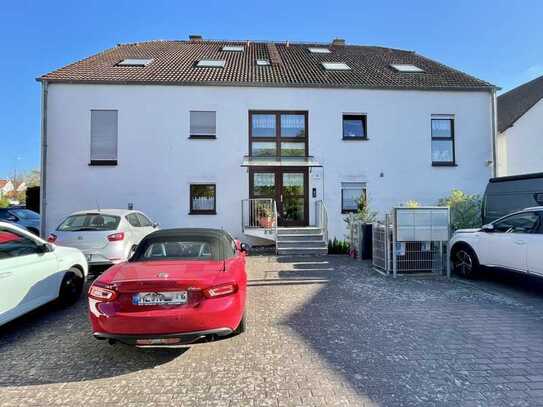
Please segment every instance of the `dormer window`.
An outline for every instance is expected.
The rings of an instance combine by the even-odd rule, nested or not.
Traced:
[[[231,45],[227,46],[223,46],[222,48],[222,51],[227,52],[242,52],[244,51],[244,47],[242,46],[238,46]]]
[[[332,52],[327,48],[321,47],[311,47],[307,49],[309,50],[309,52],[317,54],[327,54]]]
[[[220,68],[224,68],[225,64],[225,60],[199,60],[196,65],[197,67],[201,67]]]
[[[153,59],[133,58],[128,58],[122,60],[116,64],[117,66],[138,67],[144,67],[148,65],[153,62]]]
[[[390,66],[394,69],[399,72],[406,73],[419,73],[424,72],[424,70],[414,65],[410,64],[391,64]]]
[[[270,61],[266,59],[257,59],[256,61],[256,65],[259,66],[268,66],[270,65]]]

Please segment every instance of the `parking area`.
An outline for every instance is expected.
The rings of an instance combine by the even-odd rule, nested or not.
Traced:
[[[341,405],[350,406],[379,405],[386,406],[479,405],[484,406],[543,405],[543,284],[539,280],[502,273],[474,282],[434,277],[387,278],[370,270],[368,264],[337,256],[287,258],[271,256],[248,257],[249,278],[248,333],[229,339],[177,349],[142,350],[120,345],[113,346],[92,339],[83,298],[75,307],[64,309],[47,306],[0,329],[0,406],[34,405],[221,406],[302,406]]]

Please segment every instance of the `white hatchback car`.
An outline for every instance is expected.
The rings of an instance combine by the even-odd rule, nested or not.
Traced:
[[[56,246],[48,243],[28,231],[9,223],[0,222],[0,326],[46,303],[58,299],[61,304],[68,305],[74,303],[80,297],[88,271],[87,263],[83,254],[77,249]]]
[[[467,277],[472,277],[480,270],[480,266],[501,268],[536,275],[543,276],[543,207],[534,207],[510,214],[494,221],[478,229],[466,229],[456,231],[450,242],[450,257],[455,271]]]
[[[137,246],[144,237],[158,228],[158,224],[153,222],[142,212],[132,210],[112,209],[103,209],[99,210],[87,210],[74,213],[65,219],[54,232],[49,235],[48,241],[58,245],[79,248],[85,255],[89,265],[111,265],[126,261],[134,252]]]

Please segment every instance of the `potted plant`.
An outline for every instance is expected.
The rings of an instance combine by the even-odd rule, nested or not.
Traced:
[[[273,224],[273,220],[272,215],[273,214],[272,210],[269,206],[265,205],[259,205],[258,207],[257,205],[258,222],[260,227],[268,229],[272,228]]]

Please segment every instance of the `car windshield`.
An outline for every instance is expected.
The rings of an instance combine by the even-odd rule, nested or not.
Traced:
[[[10,209],[9,212],[10,212],[16,216],[21,219],[30,220],[39,220],[41,216],[37,213],[28,209]]]
[[[83,214],[73,215],[64,220],[58,228],[57,231],[109,231],[116,230],[120,221],[120,217],[116,216],[97,213],[91,213],[87,214]]]
[[[184,235],[182,236],[164,236],[145,239],[139,246],[134,256],[131,261],[170,260],[220,260],[232,256],[235,252],[235,248],[230,246],[226,240],[217,236],[196,236]]]

